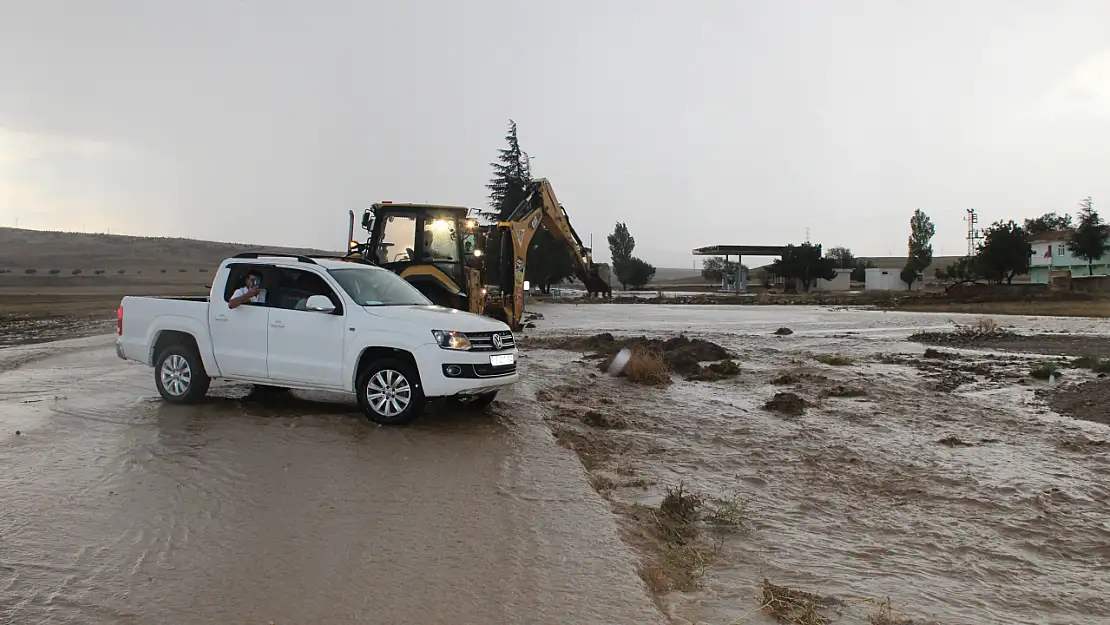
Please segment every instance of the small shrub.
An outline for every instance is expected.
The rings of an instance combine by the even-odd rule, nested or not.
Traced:
[[[117,274],[121,275],[125,274],[125,270],[123,269],[121,269],[117,271]]]
[[[161,268],[160,273],[167,273],[167,269],[162,269]]]
[[[206,268],[202,268],[198,270],[200,274],[201,273],[208,273],[209,271],[210,270]]]
[[[665,496],[660,504],[657,516],[659,528],[664,537],[676,542],[684,542],[694,537],[697,533],[696,523],[699,519],[699,512],[704,502],[704,498],[699,494],[688,492],[681,484],[676,487],[667,487]]]
[[[102,275],[106,273],[106,270],[102,269],[98,269],[94,271],[95,276],[96,275]]]
[[[977,332],[983,334],[993,334],[1001,332],[1001,326],[991,318],[979,317],[971,327]]]
[[[27,275],[32,275],[37,273],[37,269],[30,268],[26,269],[25,269],[24,273]]]
[[[663,385],[671,382],[670,373],[664,359],[664,355],[661,351],[635,347],[632,351],[629,360],[625,366],[623,374],[630,382],[646,385]]]
[[[1058,366],[1055,362],[1044,362],[1030,370],[1030,376],[1036,379],[1047,380],[1051,377],[1060,377],[1062,374]]]
[[[51,269],[48,271],[49,275],[57,275],[61,273],[61,269]]]
[[[803,414],[808,404],[808,402],[797,394],[788,392],[780,392],[774,394],[774,396],[764,404],[764,408],[767,410],[795,416]]]
[[[707,510],[704,516],[706,522],[718,531],[733,531],[741,529],[746,517],[748,501],[740,496],[739,493],[734,493],[729,497],[712,499],[706,506]]]
[[[836,354],[822,354],[814,357],[815,360],[823,364],[834,366],[848,366],[853,364],[854,360],[850,357]]]
[[[82,270],[80,269],[74,269],[71,271],[71,275],[78,275],[82,274]]]
[[[179,273],[186,273],[188,270],[184,268],[178,269]]]

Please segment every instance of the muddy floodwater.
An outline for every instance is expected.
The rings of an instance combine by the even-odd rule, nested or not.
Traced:
[[[511,393],[492,416],[432,414],[410,429],[371,426],[343,396],[252,403],[242,387],[214,387],[212,401],[197,407],[168,406],[157,399],[150,368],[117,360],[108,337],[0,350],[0,623],[102,624],[115,623],[602,623],[662,621],[639,580],[605,503],[590,489],[577,459],[554,444],[544,425]]]
[[[522,355],[523,382],[485,415],[432,412],[409,428],[382,428],[365,421],[347,396],[252,397],[245,386],[214,384],[209,402],[193,407],[168,406],[157,397],[150,368],[116,359],[109,336],[12,347],[0,352],[0,623],[714,623],[772,623],[759,594],[763,579],[836,599],[830,611],[838,623],[866,623],[881,598],[918,623],[1110,623],[1110,427],[1055,415],[1035,393],[1049,385],[1026,374],[1044,356],[944,348],[939,358],[921,360],[927,346],[904,341],[912,332],[973,322],[969,317],[817,308],[554,304],[542,306],[529,338],[598,334],[672,336],[680,332],[718,342],[734,354],[741,373],[723,380],[644,387],[599,373],[595,360],[573,350],[525,348]],[[652,549],[630,533],[624,510],[658,505],[665,488],[679,484],[702,493],[743,499],[742,529],[720,539],[694,585],[679,589],[651,588],[644,570]],[[1110,321],[995,317],[1018,330],[1110,335]],[[765,403],[780,391],[794,393],[805,403],[800,415],[766,410]],[[1061,383],[1077,383],[1094,375],[1068,369]]]
[[[665,487],[679,484],[708,496],[740,496],[746,529],[718,544],[696,587],[661,592],[661,606],[675,622],[760,623],[761,583],[765,579],[837,599],[829,613],[842,623],[867,623],[883,598],[914,623],[1109,623],[1110,615],[1110,427],[1053,415],[1036,396],[1049,382],[1029,378],[1030,367],[1046,358],[1039,355],[946,349],[924,360],[926,346],[904,341],[911,332],[976,323],[976,317],[785,307],[582,306],[545,307],[532,335],[597,334],[668,336],[680,331],[717,342],[735,353],[741,374],[727,380],[644,387],[598,373],[595,361],[568,350],[535,350],[529,354],[530,374],[537,380],[551,379],[541,399],[550,424],[580,450],[617,513],[633,505],[658,506]],[[1110,325],[1106,320],[995,317],[1014,331],[1109,335]],[[793,392],[807,403],[801,415],[766,410],[765,403],[779,392]],[[1092,374],[1069,369],[1057,384],[1091,379]],[[773,333],[784,325],[794,332],[784,337]],[[598,412],[581,422],[584,407]]]

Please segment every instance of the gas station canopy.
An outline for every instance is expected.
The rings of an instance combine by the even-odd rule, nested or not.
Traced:
[[[786,246],[763,246],[741,245],[716,245],[707,247],[697,248],[693,250],[693,255],[726,256],[780,256],[785,253]]]

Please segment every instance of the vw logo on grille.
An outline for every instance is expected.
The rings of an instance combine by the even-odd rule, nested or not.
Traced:
[[[494,333],[492,336],[492,344],[495,349],[498,350],[502,349],[503,345],[503,339],[500,334]]]

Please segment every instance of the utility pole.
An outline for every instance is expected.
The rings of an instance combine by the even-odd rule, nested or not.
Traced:
[[[967,237],[966,235],[967,245],[967,255],[969,258],[975,255],[978,241],[983,238],[980,232],[976,227],[979,220],[974,208],[967,208],[966,213],[965,220],[968,224]]]

